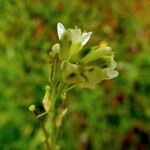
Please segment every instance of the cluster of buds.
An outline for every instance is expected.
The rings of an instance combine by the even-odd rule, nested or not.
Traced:
[[[58,23],[57,27],[57,31],[59,39],[59,43],[57,43],[52,47],[52,51],[50,53],[51,56],[58,54],[59,59],[61,62],[61,71],[60,69],[61,78],[65,83],[77,85],[81,87],[92,87],[104,80],[112,79],[113,78],[118,76],[118,71],[114,70],[116,68],[117,64],[114,60],[114,53],[111,48],[104,44],[102,45],[104,46],[94,46],[90,48],[84,47],[84,46],[88,41],[89,40],[92,33],[93,32],[81,32],[81,29],[77,28],[73,29],[65,29],[65,28],[62,23]]]

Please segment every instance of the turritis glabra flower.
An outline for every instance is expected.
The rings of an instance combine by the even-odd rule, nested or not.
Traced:
[[[118,76],[118,71],[114,70],[116,68],[117,64],[114,60],[114,53],[111,48],[107,46],[103,47],[99,46],[94,46],[90,48],[84,47],[90,38],[92,32],[81,32],[81,29],[77,28],[73,29],[65,29],[65,28],[62,23],[58,23],[57,27],[57,31],[59,40],[59,43],[55,44],[52,48],[52,51],[58,54],[59,59],[61,63],[61,68],[60,75],[62,80],[67,83],[79,85],[81,87],[92,87],[98,83],[102,82],[101,81],[110,79],[114,78]]]
[[[117,64],[114,59],[114,53],[112,50],[112,48],[107,46],[106,42],[102,42],[98,45],[90,47],[85,46],[89,40],[91,36],[92,32],[83,32],[78,28],[71,29],[67,29],[66,30],[62,23],[58,23],[57,27],[57,31],[59,40],[58,43],[54,44],[49,54],[50,55],[49,64],[49,80],[48,84],[45,88],[45,94],[43,100],[43,106],[46,112],[39,114],[37,109],[34,104],[30,106],[29,109],[33,113],[40,124],[42,128],[44,134],[45,140],[45,144],[48,150],[52,149],[53,150],[57,150],[62,148],[57,139],[58,139],[59,135],[59,131],[63,122],[65,115],[67,112],[67,103],[68,99],[67,94],[70,90],[77,86],[84,88],[91,88],[99,83],[104,80],[108,80],[114,78],[118,76],[118,71],[115,70]],[[48,114],[48,116],[45,125],[41,117],[45,115]]]
[[[77,61],[76,55],[77,55],[82,48],[88,41],[89,40],[92,33],[93,32],[83,32],[82,34],[81,29],[76,28],[74,29],[64,29],[66,28],[62,25],[64,24],[58,23],[57,25],[57,29],[58,37],[60,41],[59,44],[54,45],[55,47],[56,45],[58,49],[60,48],[61,50],[59,54],[60,58],[64,60],[71,61]]]

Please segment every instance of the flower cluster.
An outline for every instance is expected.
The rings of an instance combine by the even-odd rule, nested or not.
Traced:
[[[81,32],[81,29],[77,28],[73,29],[65,29],[65,28],[62,23],[58,23],[57,27],[57,31],[59,39],[59,43],[56,43],[52,48],[52,54],[57,53],[60,61],[62,62],[61,65],[61,79],[65,82],[71,84],[79,85],[81,87],[91,87],[104,80],[110,79],[118,76],[118,71],[114,70],[116,68],[117,64],[114,60],[114,53],[111,48],[106,46],[107,47],[96,46],[89,48],[84,48],[84,46],[88,41],[89,40],[92,33],[93,32]]]
[[[54,44],[49,54],[50,55],[49,68],[49,84],[45,88],[45,95],[43,99],[43,106],[46,112],[39,114],[34,104],[29,107],[30,112],[31,110],[35,116],[40,124],[44,134],[45,140],[46,145],[48,150],[53,149],[51,150],[56,150],[60,149],[60,145],[58,144],[57,139],[59,133],[58,129],[62,126],[63,119],[67,111],[66,102],[67,104],[67,92],[73,88],[77,85],[81,87],[86,87],[90,88],[96,85],[102,81],[110,79],[118,76],[118,72],[115,69],[117,64],[114,60],[114,53],[111,48],[104,43],[102,43],[98,46],[94,46],[89,48],[84,47],[90,38],[92,32],[81,32],[81,29],[77,28],[73,29],[66,29],[60,22],[57,26],[57,31],[59,39],[59,43]],[[44,114],[48,114],[48,118],[45,124],[43,122],[41,118]]]

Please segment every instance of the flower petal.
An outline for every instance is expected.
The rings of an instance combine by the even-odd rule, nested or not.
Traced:
[[[65,28],[62,23],[58,23],[57,26],[57,33],[60,40],[62,36],[65,31]]]
[[[70,31],[72,31],[72,42],[75,43],[80,43],[82,39],[81,33],[81,29],[75,29]]]
[[[88,41],[89,40],[92,33],[93,32],[89,32],[87,33],[83,33],[82,36],[82,45],[84,46]]]

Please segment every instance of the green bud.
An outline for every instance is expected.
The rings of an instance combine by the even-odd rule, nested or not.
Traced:
[[[49,85],[48,85],[46,86],[45,87],[45,91],[46,89],[45,95],[43,99],[43,104],[45,111],[47,111],[48,112],[51,106],[50,95],[50,89],[51,89]]]
[[[60,50],[60,46],[57,42],[54,46],[53,44],[52,50],[53,52],[58,54]]]
[[[46,87],[45,85],[45,90],[48,91],[50,91],[50,86],[48,84]]]
[[[103,48],[98,48],[91,51],[89,52],[91,53],[87,53],[89,54],[85,56],[81,61],[82,63],[86,64],[90,62],[98,59],[104,57],[108,56],[113,57],[114,54],[110,47],[107,47]]]
[[[30,111],[33,112],[34,112],[36,108],[35,105],[31,105],[29,108]]]
[[[43,105],[46,112],[48,112],[51,106],[51,102],[50,99],[43,99]]]

